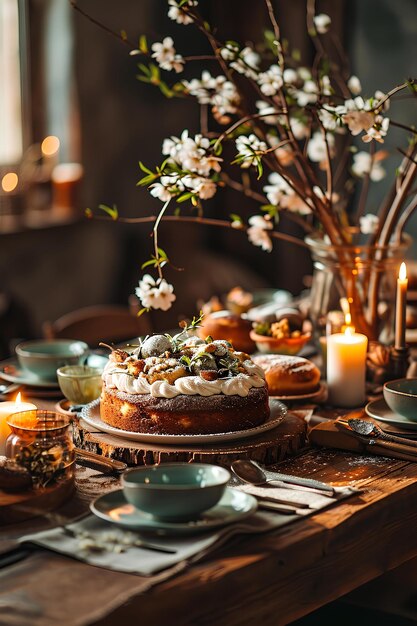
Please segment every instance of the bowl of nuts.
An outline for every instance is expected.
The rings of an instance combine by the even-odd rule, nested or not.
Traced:
[[[263,321],[254,322],[253,327],[250,333],[250,337],[256,344],[257,349],[262,353],[272,353],[288,355],[296,355],[311,338],[311,333],[302,331],[302,323],[294,323],[295,316],[289,315],[272,321],[267,320]]]

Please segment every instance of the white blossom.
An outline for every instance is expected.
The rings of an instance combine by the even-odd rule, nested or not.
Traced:
[[[331,24],[331,18],[326,14],[322,13],[315,16],[314,17],[314,24],[318,33],[323,34],[327,33]]]
[[[194,0],[188,0],[188,2],[180,8],[179,3],[175,0],[168,0],[168,4],[170,7],[168,13],[168,17],[173,20],[180,24],[186,25],[192,23],[193,19],[189,16],[184,8],[196,6],[198,1]]]
[[[305,203],[303,199],[298,196],[286,180],[277,172],[272,172],[268,178],[269,185],[264,186],[263,190],[267,196],[268,201],[273,205],[294,212],[304,215],[311,213],[310,207]]]
[[[249,218],[249,222],[250,226],[247,230],[247,234],[250,242],[254,245],[260,247],[264,250],[270,252],[272,251],[272,240],[266,231],[273,228],[272,222],[265,217],[260,215],[255,215]]]
[[[291,129],[294,135],[297,140],[301,140],[307,138],[309,135],[309,126],[300,119],[295,117],[290,117],[290,123]]]
[[[321,132],[315,132],[308,143],[307,149],[307,153],[308,157],[311,161],[320,163],[327,160],[327,150],[326,143],[323,136]],[[326,134],[327,143],[329,149],[330,155],[331,157],[333,153],[334,143],[334,139],[333,135]]]
[[[379,220],[378,216],[371,214],[367,214],[359,218],[360,224],[360,229],[361,233],[367,235],[376,233],[378,229],[379,224]]]
[[[155,281],[151,275],[145,274],[140,281],[138,286],[135,290],[136,295],[139,299],[143,307],[147,309],[160,309],[164,311],[168,310],[176,299],[174,292],[173,285],[169,284],[164,278],[159,278]]]
[[[195,96],[200,104],[211,104],[217,110],[220,115],[235,113],[240,101],[239,95],[235,86],[222,75],[214,77],[207,71],[203,71],[200,79],[193,79],[190,81],[182,81],[184,86],[191,95]]]
[[[352,94],[357,95],[358,95],[362,92],[362,87],[360,81],[358,77],[354,75],[352,75],[349,79],[347,83],[347,85]]]
[[[174,70],[178,73],[183,70],[184,60],[182,56],[176,53],[173,43],[173,39],[170,37],[165,37],[162,42],[155,42],[151,47],[153,51],[152,58],[154,58],[162,69],[169,71]]]
[[[364,111],[350,111],[342,116],[342,121],[347,124],[350,131],[353,136],[359,135],[362,131],[366,130],[371,127],[374,122],[374,114],[370,112]]]
[[[283,75],[283,79],[285,84],[292,84],[296,82],[297,82],[298,77],[297,72],[293,69],[289,68],[284,70]]]
[[[283,79],[281,70],[278,65],[272,65],[267,71],[259,74],[258,78],[258,82],[260,86],[262,92],[267,96],[272,96],[277,94],[283,84]]]
[[[280,119],[276,112],[275,108],[262,100],[256,101],[256,106],[261,114],[265,116],[261,120],[267,124],[277,125]]]
[[[373,158],[369,153],[362,151],[355,153],[353,157],[352,171],[355,176],[362,178],[368,173],[372,181],[378,182],[385,177],[386,173],[385,169],[382,166],[379,159]]]
[[[376,116],[372,127],[368,128],[366,134],[362,136],[362,140],[366,143],[368,143],[373,140],[377,141],[379,143],[384,143],[384,138],[387,133],[390,121],[387,117],[383,118],[380,116]]]
[[[240,163],[241,168],[247,168],[252,165],[256,165],[258,161],[259,155],[267,150],[267,146],[266,143],[258,139],[253,133],[248,136],[241,135],[236,140],[236,147],[240,156],[245,157]]]
[[[150,192],[152,196],[159,199],[164,202],[168,201],[172,196],[172,195],[169,190],[160,183],[154,183],[151,187]]]
[[[294,90],[292,93],[300,107],[304,107],[309,104],[313,104],[317,102],[319,91],[318,85],[311,79],[307,79],[304,83],[303,87],[299,89]]]

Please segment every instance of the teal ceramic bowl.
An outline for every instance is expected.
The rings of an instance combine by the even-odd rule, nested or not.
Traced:
[[[231,477],[230,473],[222,467],[207,464],[173,463],[168,463],[155,466],[128,469],[122,476],[122,484],[125,497],[134,507],[149,514],[157,519],[166,520],[188,520],[197,518],[200,514],[216,505],[224,493],[227,483]]]
[[[89,348],[87,344],[81,341],[65,339],[58,339],[56,340],[42,340],[26,341],[21,343],[16,346],[16,352],[19,363],[22,368],[28,372],[35,375],[39,378],[46,381],[57,381],[57,369],[65,365],[77,365],[83,362],[87,355]]]
[[[384,398],[390,409],[394,412],[412,421],[417,422],[417,378],[402,378],[385,383],[383,389]]]

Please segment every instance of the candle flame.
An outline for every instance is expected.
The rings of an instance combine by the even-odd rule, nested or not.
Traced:
[[[45,156],[52,156],[58,152],[60,146],[60,142],[58,138],[54,136],[48,136],[42,141],[41,148],[42,154]]]
[[[5,174],[2,179],[1,182],[1,186],[4,192],[9,193],[15,190],[18,184],[19,179],[18,178],[17,174],[13,172],[8,172],[10,173]]]
[[[347,337],[352,337],[355,333],[355,329],[353,326],[349,325],[347,325],[345,329],[344,334]]]
[[[15,404],[20,404],[22,403],[21,392],[19,392],[16,397],[15,402]]]
[[[345,314],[345,325],[347,326],[351,326],[351,315],[349,312]]]
[[[402,262],[400,267],[399,274],[399,279],[402,280],[406,280],[407,276],[406,264],[403,262]]]

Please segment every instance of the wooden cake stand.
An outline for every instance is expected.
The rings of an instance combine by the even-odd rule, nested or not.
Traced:
[[[134,441],[95,430],[81,419],[75,419],[73,424],[74,442],[77,447],[125,462],[129,465],[149,465],[167,462],[202,462],[226,465],[239,458],[252,459],[266,465],[276,463],[294,454],[305,446],[307,441],[306,424],[302,418],[294,412],[289,412],[282,423],[272,430],[267,431],[246,439],[200,445],[157,444],[145,442]]]

